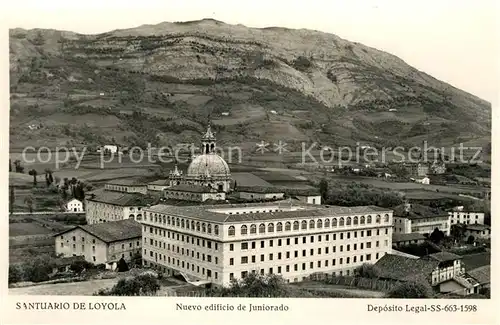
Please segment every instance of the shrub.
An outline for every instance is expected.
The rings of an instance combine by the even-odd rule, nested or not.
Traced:
[[[100,290],[94,295],[107,296],[150,296],[155,294],[160,289],[160,285],[158,279],[154,275],[148,274],[143,274],[130,279],[120,279],[116,285],[110,290]]]
[[[300,71],[305,71],[311,67],[312,65],[311,61],[307,58],[303,56],[299,56],[298,58],[294,60],[293,64],[294,68]]]
[[[356,276],[366,278],[378,278],[380,274],[380,270],[376,266],[372,264],[365,263],[362,265],[357,267],[354,272]]]
[[[9,273],[8,282],[9,284],[19,282],[23,280],[23,276],[22,271],[20,267],[16,265],[10,265],[9,268]]]
[[[70,270],[76,273],[79,273],[86,269],[90,269],[93,268],[94,265],[91,263],[84,260],[77,260],[70,265]]]
[[[388,295],[389,298],[430,298],[434,295],[431,287],[427,281],[423,280],[414,280],[416,281],[405,282],[398,285],[391,290]]]

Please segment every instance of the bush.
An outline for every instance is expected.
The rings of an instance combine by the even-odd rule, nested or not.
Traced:
[[[160,285],[158,279],[154,275],[148,274],[143,274],[131,279],[120,279],[116,285],[110,290],[100,290],[94,295],[107,296],[150,296],[155,294],[160,289]]]
[[[213,288],[208,293],[209,296],[227,297],[290,297],[294,296],[290,288],[286,284],[282,277],[274,274],[264,276],[251,273],[240,281],[233,280],[229,288]]]
[[[70,270],[76,273],[80,273],[84,270],[93,268],[94,266],[93,264],[84,260],[77,260],[70,265]]]
[[[23,276],[22,271],[20,267],[16,265],[10,265],[9,268],[9,273],[8,282],[9,284],[19,282],[23,280]]]
[[[355,276],[359,277],[368,278],[378,278],[380,274],[380,272],[379,268],[372,264],[364,263],[364,264],[358,267],[354,270],[355,274]]]
[[[406,298],[410,299],[415,298],[430,298],[434,295],[431,287],[427,281],[423,280],[417,280],[415,281],[405,282],[398,285],[391,290],[388,295],[389,298]]]

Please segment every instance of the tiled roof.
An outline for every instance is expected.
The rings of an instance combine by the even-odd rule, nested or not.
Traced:
[[[283,188],[283,189],[287,195],[294,196],[316,196],[320,195],[319,189],[316,188],[311,186],[307,186],[309,187],[297,188]]]
[[[121,206],[135,206],[144,207],[149,205],[153,203],[154,199],[139,193],[128,193],[112,191],[102,189],[91,192],[93,193],[87,197],[88,201],[98,202],[116,205]]]
[[[192,184],[179,184],[166,189],[168,191],[193,192],[191,193],[212,193],[216,192],[216,190],[207,186],[196,185]]]
[[[142,228],[140,224],[132,219],[127,219],[123,220],[110,222],[100,223],[89,225],[78,226],[55,235],[56,236],[72,231],[79,228],[92,235],[98,238],[107,243],[137,238],[142,236]]]
[[[107,184],[113,185],[132,186],[146,186],[145,182],[142,181],[138,179],[125,178],[127,179],[120,179],[108,181]]]
[[[149,182],[148,185],[169,185],[169,180],[155,180],[157,181]]]
[[[270,187],[274,186],[270,183],[252,173],[246,172],[240,172],[238,173],[232,173],[232,178],[236,183],[237,189],[237,191],[239,186],[246,187],[260,186],[263,187]]]
[[[471,282],[472,282],[476,282],[472,279],[469,280],[460,276],[456,276],[442,283],[445,283],[451,281],[453,281],[457,283],[463,287],[469,289],[473,288],[474,286]],[[468,281],[472,281],[470,282]]]
[[[394,233],[392,236],[392,242],[401,242],[405,241],[422,240],[426,238],[420,233],[414,233],[398,234]]]
[[[380,269],[380,274],[382,278],[404,281],[410,280],[420,276],[428,277],[439,264],[437,261],[418,259],[410,258],[398,255],[390,254],[386,254],[374,264]]]
[[[487,229],[491,229],[491,227],[487,225],[479,224],[467,224],[466,226],[465,224],[465,229],[469,230],[482,231]]]
[[[431,208],[431,207],[418,204],[411,204],[409,213],[405,211],[405,204],[401,204],[393,208],[395,217],[401,217],[411,219],[420,219],[438,217],[444,217],[448,218],[449,216],[447,212],[436,209]]]
[[[265,203],[231,204],[215,205],[179,206],[165,205],[157,205],[147,208],[147,211],[188,217],[215,222],[233,222],[256,221],[296,218],[332,217],[349,216],[369,214],[377,214],[390,213],[391,210],[373,206],[342,207],[338,206],[322,206],[306,204],[292,205],[293,210],[290,210],[290,206],[288,202],[274,202],[269,204]],[[282,209],[283,211],[252,213],[231,214],[214,211],[221,210],[242,208],[247,207],[258,207],[267,210],[273,210]]]
[[[486,284],[491,282],[491,269],[490,265],[486,265],[469,271],[467,273],[479,283],[482,284]]]
[[[458,255],[448,252],[437,252],[439,253],[435,253],[427,255],[422,257],[422,259],[431,259],[440,262],[451,261],[459,259],[463,258],[462,257]]]
[[[271,185],[267,187],[259,186],[239,186],[239,184],[235,190],[237,192],[260,193],[283,193],[285,192],[281,189],[277,187]]]

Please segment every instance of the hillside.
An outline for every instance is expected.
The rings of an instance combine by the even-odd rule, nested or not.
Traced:
[[[196,141],[208,119],[212,119],[221,144],[239,145],[254,150],[256,142],[284,140],[299,147],[300,141],[317,142],[327,145],[354,145],[358,142],[383,146],[420,144],[425,138],[433,145],[443,145],[475,140],[482,143],[490,143],[491,105],[487,102],[438,80],[412,67],[391,54],[318,31],[275,28],[257,29],[207,19],[199,21],[148,25],[96,35],[81,35],[68,31],[10,29],[10,78],[11,82],[10,143],[12,148],[28,145],[95,145],[113,141],[125,145],[164,145]],[[31,130],[28,125],[41,126]]]

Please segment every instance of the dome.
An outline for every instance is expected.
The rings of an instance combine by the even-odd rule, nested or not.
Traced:
[[[230,170],[228,165],[223,158],[213,152],[212,154],[207,154],[196,156],[190,164],[187,170],[187,176],[206,176],[207,174],[211,176],[230,176]]]

